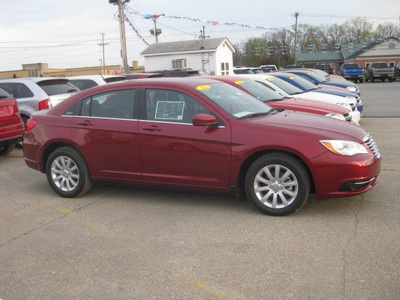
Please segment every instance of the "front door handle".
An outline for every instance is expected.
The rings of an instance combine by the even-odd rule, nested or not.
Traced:
[[[142,127],[143,130],[150,131],[161,131],[162,129],[160,127],[156,126],[152,126],[148,127]]]

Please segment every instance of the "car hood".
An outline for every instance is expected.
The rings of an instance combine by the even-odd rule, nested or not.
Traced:
[[[331,104],[322,102],[315,101],[296,98],[288,98],[290,99],[285,99],[281,101],[271,102],[266,102],[269,106],[282,109],[293,110],[303,112],[313,113],[323,115],[330,113],[344,114],[349,113],[349,110],[341,106]]]
[[[363,143],[362,142],[367,133],[364,129],[356,125],[338,120],[321,116],[285,111],[276,114],[263,117],[242,120],[238,120],[238,122],[244,122],[243,124],[246,129],[255,132],[270,134],[276,132],[287,136],[287,138],[294,137],[301,137],[301,139],[317,140],[324,139],[347,140]]]
[[[309,91],[311,92],[307,92],[299,94],[293,95],[293,97],[299,98],[301,99],[319,101],[328,103],[332,104],[343,103],[348,104],[355,103],[355,98],[349,98],[335,95],[326,93],[321,93],[315,92]]]
[[[331,94],[344,97],[349,97],[356,98],[358,97],[355,93],[346,91],[346,90],[333,89],[329,88],[319,88],[321,89],[316,89],[314,92],[324,93]]]

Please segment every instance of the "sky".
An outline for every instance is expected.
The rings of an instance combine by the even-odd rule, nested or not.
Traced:
[[[147,48],[147,44],[155,43],[155,38],[149,33],[154,27],[153,21],[143,17],[147,14],[152,15],[166,14],[157,20],[157,28],[163,30],[158,42],[166,42],[198,39],[204,25],[206,36],[213,38],[226,37],[235,45],[254,37],[260,37],[268,30],[255,27],[290,29],[295,23],[294,13],[299,13],[298,24],[319,25],[342,24],[347,20],[362,16],[374,24],[390,22],[396,24],[400,24],[400,0],[341,0],[331,1],[299,0],[206,0],[199,1],[183,0],[131,0],[126,5],[126,13],[132,23],[125,22],[128,64],[136,59],[143,66],[143,57],[139,54]],[[102,33],[104,36],[104,53],[106,65],[122,65],[120,34],[118,18],[118,7],[104,0],[0,0],[0,71],[21,70],[22,64],[39,63],[48,63],[50,69],[100,66],[103,58]],[[231,25],[211,25],[212,22],[228,23]],[[240,24],[245,26],[234,25],[230,23]],[[193,21],[195,18],[203,22]]]

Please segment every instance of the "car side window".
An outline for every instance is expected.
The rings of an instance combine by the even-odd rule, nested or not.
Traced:
[[[13,83],[6,82],[4,83],[0,83],[0,88],[4,90],[8,93],[13,97],[15,98],[13,88]]]
[[[95,95],[87,98],[76,104],[66,111],[65,115],[76,115],[92,117],[108,118],[129,119],[134,119],[135,99],[136,90],[116,90],[118,91],[113,91]]]
[[[14,97],[17,98],[30,98],[34,96],[34,95],[32,92],[25,84],[21,83],[15,83],[14,88]]]
[[[183,93],[171,90],[151,89],[146,89],[146,110],[147,120],[184,123],[191,123],[194,116],[198,114],[212,114],[207,108],[191,97]]]

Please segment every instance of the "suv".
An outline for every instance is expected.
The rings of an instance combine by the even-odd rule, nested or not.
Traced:
[[[32,113],[41,110],[48,109],[56,105],[72,95],[81,90],[74,86],[66,79],[38,77],[33,77],[31,78],[5,79],[0,80],[0,88],[4,89],[4,90],[17,100],[21,116],[25,124],[30,117]]]
[[[16,100],[14,99],[7,93],[4,90],[0,89],[0,156],[5,155],[11,152],[15,148],[16,143],[22,140],[24,132],[24,125],[21,118]]]

